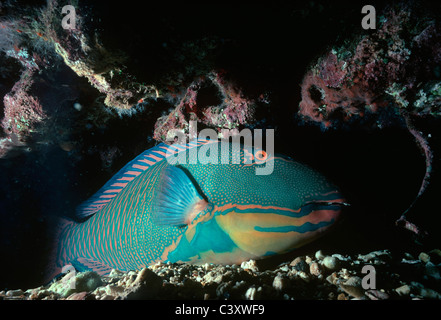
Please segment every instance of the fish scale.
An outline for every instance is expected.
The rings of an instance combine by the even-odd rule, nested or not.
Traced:
[[[160,261],[199,263],[238,263],[251,258],[256,259],[290,251],[318,237],[338,220],[344,200],[336,187],[317,172],[282,155],[266,155],[265,159],[257,161],[256,152],[262,149],[226,142],[201,139],[185,145],[169,146],[162,144],[144,152],[124,167],[90,199],[80,206],[77,212],[83,222],[64,221],[58,234],[51,272],[52,276],[60,271],[63,266],[71,264],[79,271],[92,270],[105,275],[113,269],[124,271],[137,270]],[[222,164],[221,152],[228,145],[228,154],[231,160],[235,154],[239,156],[240,163]],[[204,163],[199,156],[208,152],[219,152],[213,163]],[[256,175],[256,168],[273,164],[273,173],[266,175]],[[167,161],[171,157],[178,157],[186,153],[185,162],[172,165]],[[197,163],[190,163],[191,151],[196,151],[198,155]]]

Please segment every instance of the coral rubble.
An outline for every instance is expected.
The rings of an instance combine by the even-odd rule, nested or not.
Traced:
[[[440,255],[437,249],[427,252],[419,252],[397,254],[386,249],[355,255],[325,254],[320,250],[296,257],[291,261],[287,261],[271,269],[264,270],[258,262],[251,260],[244,262],[240,265],[223,265],[211,264],[199,265],[158,263],[138,271],[121,272],[113,269],[109,276],[100,277],[96,272],[71,272],[54,280],[51,284],[32,289],[0,291],[0,299],[9,300],[124,300],[159,299],[163,300],[184,299],[213,300],[262,300],[269,299],[292,300],[306,299],[323,300],[441,300],[440,287]],[[371,274],[364,271],[367,265],[379,277],[373,284],[365,279]]]

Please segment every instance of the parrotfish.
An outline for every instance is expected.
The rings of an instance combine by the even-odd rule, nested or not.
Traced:
[[[259,148],[220,140],[199,139],[185,144],[166,145],[162,143],[142,153],[124,167],[77,211],[83,222],[65,221],[59,230],[53,257],[52,275],[59,274],[64,266],[71,265],[80,271],[93,270],[105,276],[113,269],[123,271],[138,270],[158,262],[169,262],[237,264],[250,259],[258,259],[289,252],[314,240],[337,222],[346,203],[337,187],[316,171],[283,155],[270,154]],[[210,161],[185,161],[177,164],[169,160],[185,153],[186,160],[191,150],[203,154],[209,150],[220,150]],[[256,169],[269,164],[273,167],[271,174],[256,176]],[[238,161],[225,162],[221,157],[226,149],[231,159],[237,156]]]

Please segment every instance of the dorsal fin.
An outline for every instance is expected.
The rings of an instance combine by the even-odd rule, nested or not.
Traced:
[[[171,155],[184,150],[199,146],[210,141],[206,139],[198,139],[183,145],[171,145],[171,146],[161,143],[152,148],[145,151],[131,161],[120,170],[101,188],[90,198],[77,207],[76,212],[76,218],[82,220],[87,218],[94,214],[103,208],[122,190],[143,172],[153,165]]]
[[[92,215],[104,207],[125,187],[139,175],[151,166],[164,159],[169,146],[163,143],[161,143],[154,147],[145,151],[127,164],[121,169],[101,188],[91,197],[77,208],[76,213],[76,217],[80,219],[84,219]]]

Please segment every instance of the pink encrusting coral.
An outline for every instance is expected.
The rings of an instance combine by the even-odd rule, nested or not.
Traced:
[[[409,8],[399,11],[390,9],[383,18],[383,22],[376,32],[356,39],[352,45],[348,47],[335,48],[323,56],[306,74],[301,85],[302,95],[302,100],[299,105],[299,114],[307,119],[319,122],[326,127],[333,125],[338,125],[340,121],[349,121],[353,116],[362,117],[369,113],[377,113],[379,107],[394,107],[406,114],[420,116],[422,110],[429,108],[432,114],[439,115],[439,110],[433,107],[433,99],[429,103],[416,99],[418,92],[423,89],[422,85],[434,79],[433,71],[441,62],[441,34],[440,27],[433,21],[426,22],[427,26],[417,28],[411,17],[412,12]]]
[[[16,82],[10,93],[6,94],[3,99],[4,107],[4,117],[0,125],[7,136],[0,140],[0,157],[5,156],[13,147],[24,146],[32,133],[36,131],[38,124],[46,118],[46,115],[38,98],[30,94],[30,89],[33,83],[33,69],[27,69],[22,74],[19,81]]]
[[[415,128],[412,119],[428,116],[441,117],[441,83],[440,79],[441,47],[441,28],[428,12],[426,19],[421,19],[421,15],[412,13],[420,8],[407,4],[400,4],[386,9],[375,32],[367,33],[353,40],[351,45],[334,48],[318,60],[305,75],[301,87],[302,100],[299,105],[299,114],[303,119],[319,123],[323,128],[338,127],[355,119],[361,120],[368,115],[373,117],[386,108],[398,117],[407,128],[423,151],[426,161],[426,173],[416,200],[422,195],[428,185],[431,172],[433,155],[424,134]],[[407,221],[403,217],[398,221],[414,231],[419,229]],[[375,125],[381,128],[387,125],[378,116]]]
[[[326,127],[330,126],[337,111],[342,111],[339,115],[339,120],[348,121],[353,115],[362,117],[366,111],[365,106],[371,111],[375,111],[379,104],[375,102],[376,94],[357,79],[356,78],[351,87],[343,87],[336,89],[328,86],[326,81],[319,75],[314,74],[314,71],[309,71],[304,78],[302,86],[302,100],[299,107],[301,115],[311,120],[322,123]]]
[[[234,129],[253,121],[254,107],[254,103],[251,99],[247,99],[240,90],[235,87],[231,82],[225,80],[223,76],[223,72],[217,72],[213,71],[206,76],[197,78],[187,89],[186,93],[173,111],[169,114],[158,119],[155,125],[154,134],[154,139],[159,141],[168,142],[172,141],[178,132],[182,134],[187,138],[189,133],[189,125],[190,121],[196,121],[207,127],[218,129],[219,133],[223,129]],[[213,86],[217,91],[214,98],[219,99],[219,103],[212,105],[206,105],[199,102],[200,90],[208,86]]]
[[[38,99],[29,94],[29,90],[32,84],[32,71],[28,71],[23,73],[19,81],[14,86],[11,92],[4,97],[4,104],[5,108],[4,113],[5,116],[2,122],[2,126],[5,132],[12,134],[20,140],[22,139],[31,132],[36,124],[46,117],[42,107]]]

